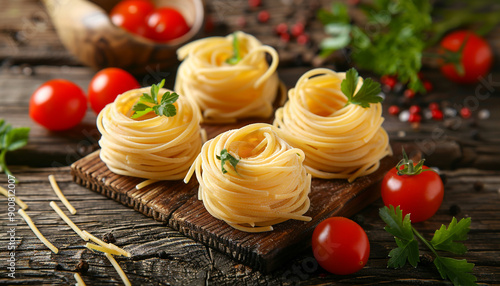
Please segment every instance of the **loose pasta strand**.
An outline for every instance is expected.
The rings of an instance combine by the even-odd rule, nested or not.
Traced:
[[[345,77],[345,73],[337,73],[329,69],[319,68],[306,72],[298,81],[295,87],[289,91],[289,101],[276,111],[273,125],[279,128],[279,134],[294,147],[304,150],[306,157],[304,163],[308,172],[314,177],[328,179],[346,179],[350,182],[361,176],[367,175],[377,170],[381,159],[387,155],[392,154],[386,131],[382,128],[382,108],[380,103],[372,104],[367,108],[352,104],[345,106],[347,99],[340,89],[340,84]],[[363,80],[359,80],[357,90],[361,87]]]

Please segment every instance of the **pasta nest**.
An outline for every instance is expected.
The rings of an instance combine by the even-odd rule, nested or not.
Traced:
[[[301,76],[295,87],[289,90],[289,100],[283,107],[278,109],[275,114],[274,126],[280,128],[282,137],[294,147],[302,149],[306,156],[304,163],[308,172],[314,177],[328,179],[346,179],[350,182],[361,176],[367,175],[377,170],[383,157],[392,153],[387,133],[382,126],[384,119],[382,115],[382,107],[381,103],[371,104],[368,109],[352,103],[346,106],[347,98],[342,92],[340,86],[342,81],[345,77],[345,73],[337,73],[329,69],[319,68],[310,71]],[[359,79],[357,89],[361,87],[363,80]]]
[[[202,141],[200,125],[201,115],[197,106],[191,99],[181,95],[174,104],[178,112],[174,117],[158,116],[152,112],[137,119],[132,119],[133,107],[143,93],[150,93],[150,87],[128,91],[118,96],[113,103],[107,105],[99,114],[97,120],[97,127],[102,136],[99,142],[101,148],[100,157],[113,173],[155,180],[178,180],[184,177],[201,149]],[[168,90],[160,89],[158,101],[162,100],[160,96]]]
[[[241,31],[224,37],[209,37],[192,42],[178,49],[177,53],[179,60],[183,60],[178,70],[174,89],[179,92],[194,99],[202,111],[207,122],[233,122],[240,118],[247,118],[251,117],[268,118],[273,114],[273,103],[278,92],[279,81],[276,70],[279,60],[277,52],[271,47],[264,45],[254,37]],[[233,40],[236,35],[241,59],[236,65],[225,62],[234,55]],[[266,53],[270,55],[272,59],[270,66],[266,59]]]
[[[302,150],[293,148],[278,136],[276,128],[269,124],[257,123],[223,133],[203,144],[202,150],[185,180],[188,181],[195,169],[199,184],[199,199],[203,201],[204,206],[211,215],[224,221],[234,228],[248,232],[273,231],[272,225],[291,219],[309,221],[310,217],[302,216],[309,209],[310,203],[308,195],[311,187],[311,177],[303,166],[304,154]],[[239,160],[235,167],[226,162],[221,166],[220,153],[225,150]],[[223,166],[228,173],[222,172]]]

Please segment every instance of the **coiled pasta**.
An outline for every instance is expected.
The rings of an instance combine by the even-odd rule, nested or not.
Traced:
[[[329,179],[338,178],[346,178],[350,182],[361,176],[369,174],[378,169],[380,160],[391,152],[386,131],[381,127],[383,120],[381,103],[371,104],[369,108],[364,108],[358,105],[352,104],[345,106],[347,99],[340,89],[340,84],[345,77],[345,73],[337,73],[329,69],[319,68],[305,73],[298,81],[295,87],[289,91],[289,100],[283,107],[278,109],[275,114],[274,126],[279,127],[281,136],[294,147],[302,149],[306,155],[304,163],[308,172],[314,177]],[[360,78],[357,89],[362,85],[362,79]]]
[[[130,118],[133,112],[132,108],[142,94],[150,92],[150,88],[143,88],[128,91],[118,96],[114,102],[106,106],[99,114],[97,120],[97,126],[102,136],[99,142],[101,148],[100,157],[111,171],[117,174],[156,180],[178,180],[184,177],[201,149],[202,143],[202,138],[200,134],[200,127],[201,115],[195,103],[187,97],[180,95],[178,99],[174,104],[178,113],[172,117],[161,116],[151,113],[137,119]],[[169,90],[160,88],[159,97]]]
[[[241,31],[224,37],[211,37],[195,41],[180,48],[177,52],[179,60],[183,60],[178,70],[174,89],[178,92],[193,98],[200,107],[207,122],[233,122],[240,118],[256,117],[267,118],[274,114],[272,105],[277,95],[279,82],[276,70],[279,61],[277,52],[271,47],[264,45],[254,37]],[[233,65],[225,61],[233,56],[233,39],[236,35],[238,41],[239,53],[241,57],[240,61]],[[273,59],[269,66],[265,56],[267,52]]]
[[[271,124],[257,123],[223,133],[203,144],[202,150],[185,179],[187,183],[195,170],[199,183],[199,191],[198,196],[210,214],[237,229],[248,232],[273,231],[272,225],[291,219],[309,221],[310,218],[302,215],[309,209],[310,203],[308,195],[310,191],[311,178],[303,166],[304,154],[302,150],[291,147],[277,135],[276,130]],[[232,156],[240,159],[235,168],[227,162],[224,166],[228,173],[222,173],[220,156],[224,149]]]

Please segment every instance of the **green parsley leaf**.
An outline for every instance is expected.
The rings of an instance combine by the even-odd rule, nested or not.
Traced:
[[[382,101],[383,99],[378,95],[381,91],[380,84],[376,82],[369,78],[364,80],[363,84],[356,94],[354,94],[359,80],[359,75],[357,71],[353,68],[352,68],[346,72],[346,77],[341,83],[341,90],[348,99],[346,105],[353,104],[359,105],[364,108],[368,108],[370,105],[370,103],[377,103]]]
[[[403,240],[396,237],[395,240],[398,246],[398,247],[390,251],[389,256],[390,258],[388,262],[388,267],[396,268],[400,268],[405,265],[407,260],[414,267],[416,267],[419,261],[419,256],[418,241],[414,239],[410,240]]]
[[[6,164],[5,156],[8,151],[13,151],[23,147],[28,143],[29,134],[30,128],[26,127],[12,128],[11,124],[7,124],[4,119],[0,119],[0,172],[4,172],[8,175],[12,175]]]
[[[234,32],[233,35],[233,56],[227,59],[226,62],[229,64],[234,65],[238,63],[241,59],[240,51],[239,47],[239,43],[237,35],[237,32]]]
[[[414,239],[413,231],[411,224],[410,216],[408,213],[403,219],[402,211],[398,205],[395,209],[391,204],[390,208],[386,207],[380,209],[379,214],[382,219],[387,225],[384,229],[388,232],[397,237],[401,239],[409,241]]]
[[[391,204],[389,209],[387,207],[379,209],[379,214],[382,219],[387,225],[384,229],[388,232],[394,235],[398,248],[393,249],[389,254],[390,259],[387,266],[394,268],[399,268],[405,266],[407,259],[412,266],[416,267],[419,260],[418,242],[415,240],[412,228],[409,213],[403,219],[402,211],[399,206],[395,209]]]
[[[134,112],[131,117],[131,118],[135,119],[143,116],[151,112],[153,112],[159,116],[164,116],[171,117],[176,115],[176,109],[174,105],[173,105],[177,100],[179,96],[176,92],[172,93],[168,91],[163,94],[159,104],[158,101],[158,96],[159,90],[164,86],[165,80],[164,78],[158,85],[153,84],[151,87],[150,94],[145,93],[140,97],[138,102],[134,105],[132,109]]]
[[[445,225],[442,225],[440,229],[435,231],[435,234],[430,242],[435,249],[440,250],[451,252],[457,254],[463,254],[467,252],[466,246],[462,243],[456,242],[457,241],[462,241],[467,239],[467,235],[470,229],[471,219],[470,217],[461,219],[458,223],[455,217],[453,217],[451,222],[447,229]]]
[[[221,169],[223,174],[227,173],[227,171],[224,166],[227,160],[233,167],[236,172],[237,172],[236,167],[239,161],[239,159],[237,159],[230,154],[227,150],[228,149],[223,149],[221,152],[220,156],[216,154],[216,158],[219,160],[221,160]]]
[[[453,218],[448,228],[443,225],[440,229],[436,231],[432,240],[428,242],[411,224],[409,213],[403,218],[402,212],[399,207],[395,208],[391,205],[389,207],[385,206],[379,210],[379,214],[383,221],[387,223],[385,230],[394,235],[396,243],[398,247],[390,251],[389,256],[388,267],[398,268],[404,266],[407,260],[412,266],[416,267],[419,261],[419,254],[418,243],[415,237],[421,240],[435,255],[434,263],[440,274],[443,279],[448,279],[455,285],[475,285],[476,277],[471,274],[474,264],[469,263],[465,260],[459,260],[440,256],[436,250],[441,250],[459,254],[465,253],[466,249],[463,244],[455,242],[455,240],[466,240],[470,225],[470,218],[462,219],[457,223],[456,218]]]
[[[434,260],[434,264],[438,270],[440,274],[443,279],[449,279],[455,285],[465,285],[463,286],[472,285],[478,285],[474,282],[478,279],[473,275],[471,274],[473,269],[474,265],[473,263],[469,263],[464,259],[460,260],[446,257],[441,257],[437,256]]]

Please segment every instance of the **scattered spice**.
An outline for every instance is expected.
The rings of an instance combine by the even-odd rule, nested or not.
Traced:
[[[434,259],[430,254],[426,253],[423,254],[419,256],[421,266],[422,265],[427,266],[432,264],[434,260]]]
[[[463,107],[460,111],[460,116],[461,114],[462,118],[466,119],[471,117],[472,113],[470,109],[466,107]]]
[[[449,214],[453,216],[454,216],[458,215],[461,211],[461,209],[458,205],[454,204],[452,205],[451,205],[449,209]]]
[[[483,190],[484,188],[484,183],[480,181],[476,181],[473,185],[474,190],[477,192],[479,192]]]
[[[74,270],[75,272],[86,273],[89,269],[89,263],[84,260],[80,260],[80,262],[76,265]]]
[[[107,233],[102,236],[102,240],[107,243],[115,243],[116,241],[116,240],[113,234],[111,233],[113,232],[108,232],[110,233]]]
[[[270,17],[270,13],[266,10],[263,10],[258,13],[257,18],[260,23],[265,23],[269,21]]]

